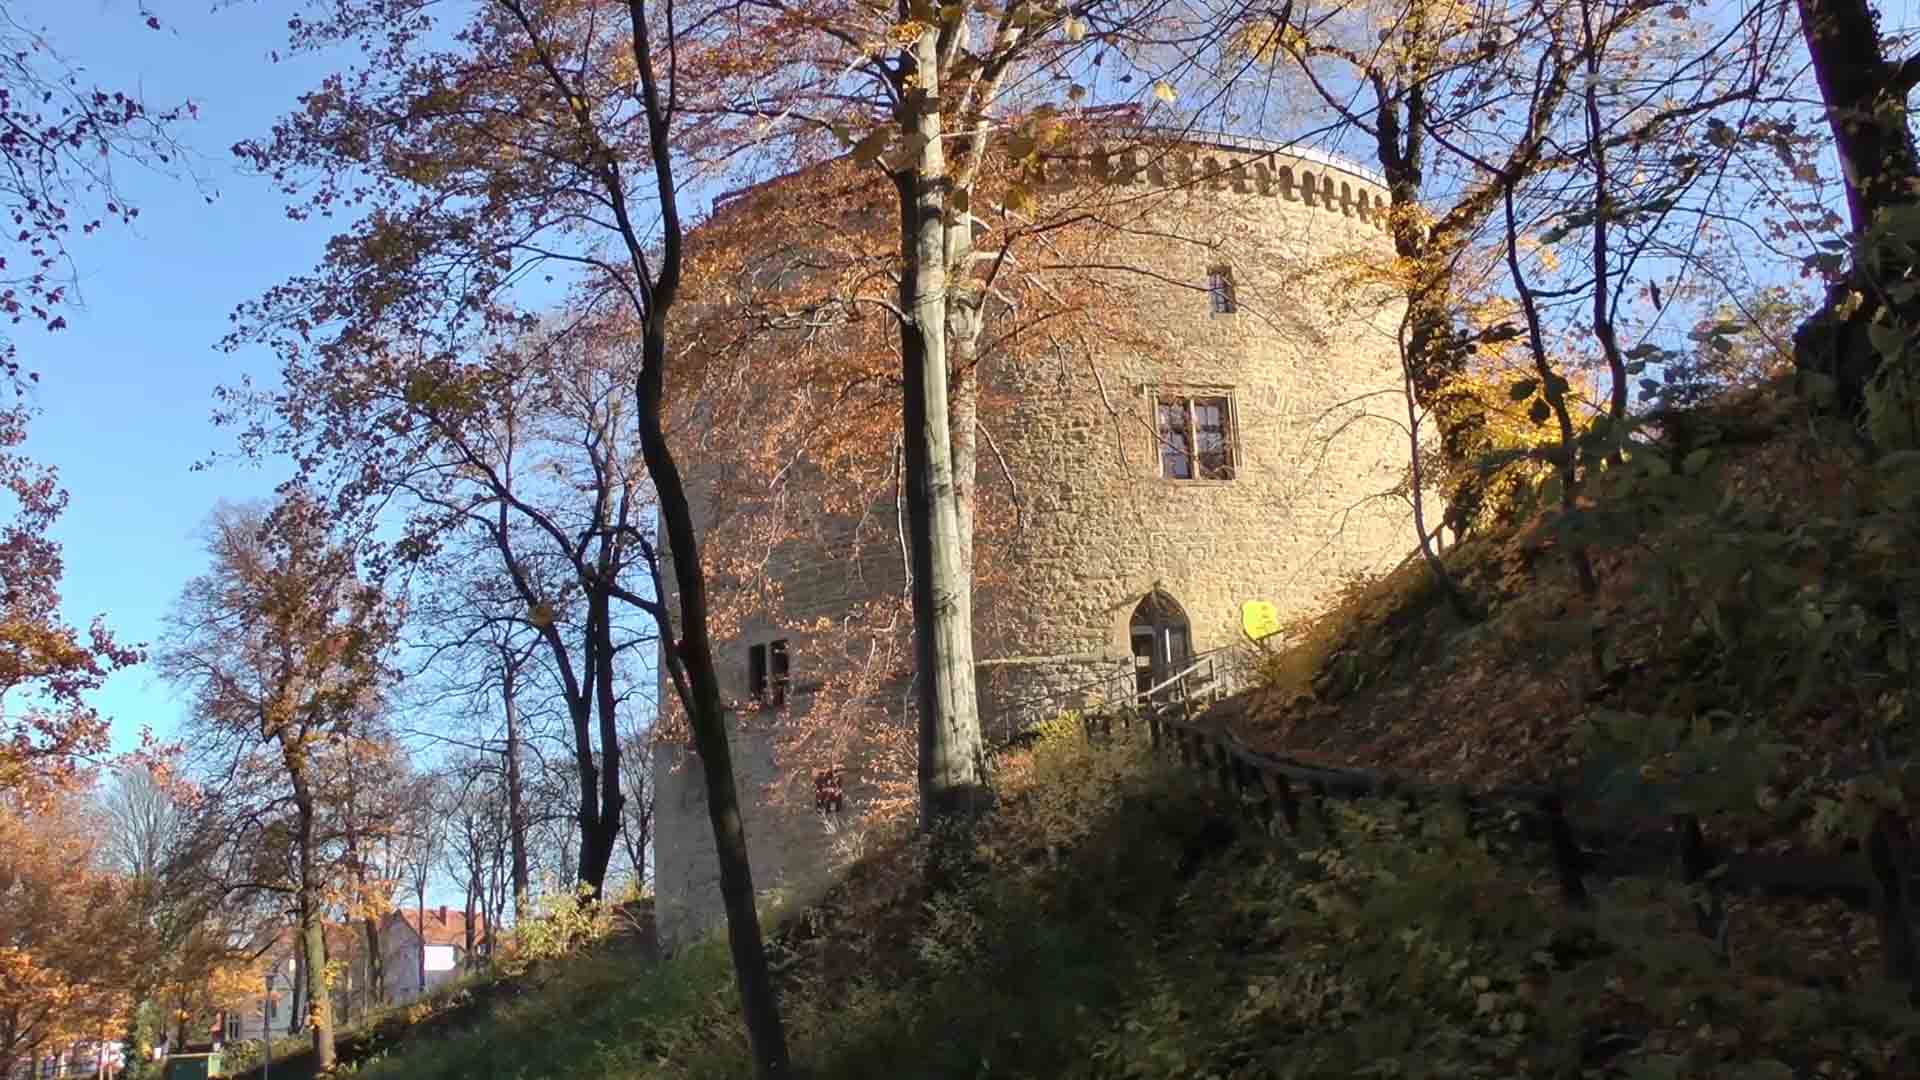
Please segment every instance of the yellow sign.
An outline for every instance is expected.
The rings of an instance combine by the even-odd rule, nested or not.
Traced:
[[[1242,607],[1243,631],[1250,640],[1258,642],[1279,633],[1281,626],[1276,606],[1272,602],[1255,600],[1245,602]]]

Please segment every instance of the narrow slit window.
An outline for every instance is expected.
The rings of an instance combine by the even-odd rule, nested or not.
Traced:
[[[771,703],[775,708],[783,706],[786,702],[789,683],[789,658],[788,643],[786,639],[778,639],[771,643],[769,650]]]
[[[785,705],[789,683],[789,653],[787,639],[776,639],[770,643],[751,645],[749,655],[749,677],[751,696],[755,701],[778,708]]]
[[[1237,310],[1237,301],[1232,273],[1229,267],[1222,265],[1211,268],[1208,273],[1208,287],[1211,315],[1233,315]]]
[[[1231,402],[1226,396],[1163,396],[1158,401],[1156,412],[1161,474],[1164,478],[1180,480],[1232,480],[1235,475],[1236,461]]]

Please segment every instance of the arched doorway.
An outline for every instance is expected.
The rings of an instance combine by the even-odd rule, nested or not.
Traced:
[[[1163,590],[1156,588],[1148,593],[1136,607],[1130,620],[1130,639],[1136,675],[1136,693],[1143,695],[1156,686],[1167,681],[1185,667],[1191,656],[1190,626],[1185,612],[1174,598]]]

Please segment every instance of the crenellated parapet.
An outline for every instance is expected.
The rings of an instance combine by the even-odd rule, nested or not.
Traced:
[[[1168,144],[1082,147],[1048,161],[1047,186],[1058,189],[1088,182],[1116,187],[1200,190],[1279,199],[1350,218],[1385,232],[1390,204],[1383,186],[1357,169],[1275,149],[1228,148],[1208,144],[1176,143]]]

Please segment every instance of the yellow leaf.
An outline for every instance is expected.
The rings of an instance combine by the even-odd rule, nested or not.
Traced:
[[[1177,94],[1171,84],[1164,80],[1157,80],[1153,87],[1153,95],[1164,103],[1171,104],[1176,100]]]
[[[1063,32],[1069,41],[1080,41],[1086,36],[1087,30],[1086,24],[1075,16],[1070,16],[1063,20],[1062,26]]]

